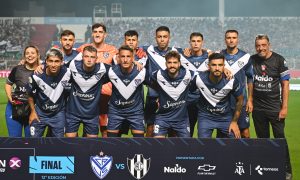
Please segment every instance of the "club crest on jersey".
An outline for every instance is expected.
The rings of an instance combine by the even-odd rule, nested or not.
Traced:
[[[238,61],[238,65],[240,68],[244,66],[244,62],[242,61]]]
[[[62,81],[61,82],[61,83],[63,87],[67,87],[68,85],[68,81],[66,80]]]
[[[135,81],[134,81],[137,86],[140,84],[141,84],[141,79],[135,79]]]
[[[222,94],[227,95],[230,91],[230,89],[222,89],[221,92]]]
[[[95,175],[100,179],[102,179],[106,177],[110,170],[112,166],[112,162],[113,160],[112,156],[104,156],[104,154],[101,150],[100,155],[101,156],[95,155],[97,156],[91,156],[90,159],[91,167]]]
[[[263,71],[267,70],[266,69],[266,65],[261,65],[262,72]]]
[[[105,52],[104,51],[103,56],[106,60],[109,56],[110,55],[109,52]]]
[[[142,179],[148,172],[149,171],[151,158],[147,159],[146,160],[143,156],[143,154],[135,154],[135,156],[131,159],[127,158],[127,163],[128,169],[130,173],[134,178],[138,179]]]

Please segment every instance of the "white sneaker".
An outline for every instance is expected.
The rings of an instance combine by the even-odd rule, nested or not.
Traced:
[[[286,173],[286,180],[292,180],[292,174],[287,172]]]

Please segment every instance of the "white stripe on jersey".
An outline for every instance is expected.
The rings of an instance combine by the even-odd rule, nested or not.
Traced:
[[[230,66],[226,60],[225,63],[225,67],[229,69],[233,75],[234,75],[246,65],[247,65],[247,62],[248,64],[250,58],[250,54],[246,53],[248,54],[246,54],[241,57]]]
[[[82,53],[80,53],[82,52],[78,53],[76,57],[73,58],[73,60],[82,60]]]
[[[46,83],[39,77],[35,75],[33,75],[33,78],[40,89],[42,89],[44,94],[54,103],[58,102],[57,101],[60,97],[64,90],[64,87],[61,82],[68,81],[70,80],[70,77],[71,73],[69,69],[67,69],[67,70],[63,77],[57,85],[55,89],[54,89]]]
[[[115,73],[112,69],[112,67],[110,67],[108,74],[109,78],[111,81],[116,87],[121,95],[127,100],[128,100],[135,91],[138,86],[145,80],[145,77],[146,71],[144,67],[135,78],[126,86],[123,82]]]
[[[181,59],[181,65],[185,68],[192,71],[202,71],[200,72],[207,71],[208,69],[208,59],[207,59],[197,68],[198,67],[194,66],[194,64],[189,61],[181,54],[180,53]]]
[[[201,93],[210,104],[214,107],[215,107],[217,103],[221,101],[223,98],[227,96],[229,92],[233,89],[233,85],[234,79],[232,79],[220,90],[215,94],[212,94],[210,90],[207,87],[200,77],[201,76],[197,75],[196,80],[196,84],[198,88],[199,88]]]
[[[98,71],[99,72],[97,72],[89,78],[87,79],[83,78],[83,77],[78,71],[75,65],[75,61],[74,60],[70,62],[69,68],[72,72],[72,76],[75,81],[83,93],[85,93],[96,84],[99,82],[106,71],[105,65],[102,63],[100,63],[100,67]]]
[[[160,67],[161,69],[165,70],[166,68],[166,62],[165,58],[158,53],[154,51],[154,49],[153,45],[150,45],[147,50],[147,51],[149,54],[155,61]]]
[[[177,87],[172,86],[163,76],[162,77],[161,71],[160,69],[157,73],[157,81],[161,88],[172,98],[176,101],[180,96],[186,89],[187,85],[190,83],[191,79],[191,75],[190,71],[186,70],[186,73],[184,77]]]

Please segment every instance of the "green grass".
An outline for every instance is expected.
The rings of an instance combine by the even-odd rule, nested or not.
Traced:
[[[300,115],[299,111],[300,103],[300,91],[290,91],[288,116],[286,120],[286,136],[289,146],[292,164],[293,167],[294,179],[300,179],[300,153],[299,155],[300,149],[300,141],[298,133],[300,127],[300,123],[299,119]],[[1,78],[0,79],[0,88],[1,86],[0,93],[0,137],[6,137],[8,136],[5,119],[5,109],[7,101],[7,100],[4,89],[5,81],[5,79]],[[256,137],[253,125],[253,123],[252,122],[250,129],[251,133],[251,137],[254,138]],[[292,80],[291,83],[296,83],[300,84],[300,80]],[[80,129],[79,132],[83,132]],[[194,134],[194,137],[196,137],[196,134]]]

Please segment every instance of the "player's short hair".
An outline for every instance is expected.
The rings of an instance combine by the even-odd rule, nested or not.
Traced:
[[[62,36],[67,36],[71,35],[75,37],[75,33],[73,31],[69,30],[65,30],[60,34],[60,38],[64,37]]]
[[[209,54],[208,60],[209,58],[209,62],[215,59],[221,59],[225,60],[225,58],[223,54],[221,53],[217,53],[216,52],[212,53],[210,56]]]
[[[195,37],[199,37],[199,35],[202,39],[203,40],[204,39],[202,34],[199,32],[194,32],[190,34],[190,41],[193,37],[197,36]]]
[[[264,34],[258,34],[257,36],[256,34],[255,41],[258,40],[266,39],[269,43],[269,39],[268,35]]]
[[[160,31],[167,31],[170,35],[170,29],[166,26],[161,26],[156,29],[156,33]]]
[[[132,53],[133,53],[133,49],[131,48],[127,45],[123,45],[119,48],[119,52],[123,50],[127,50],[131,52]]]
[[[46,61],[49,57],[53,56],[57,57],[61,60],[63,60],[63,55],[62,51],[56,48],[53,48],[49,49],[46,53]]]
[[[180,54],[176,51],[169,51],[165,56],[166,61],[171,58],[175,58],[179,60],[180,63]]]
[[[238,31],[234,29],[230,29],[226,31],[225,34],[225,38],[226,36],[226,34],[229,33],[237,33],[235,34],[239,35]]]
[[[83,48],[83,52],[86,51],[92,52],[96,52],[97,54],[97,49],[94,47],[90,45],[88,46],[87,46]]]
[[[138,32],[135,30],[129,30],[124,33],[124,37],[128,36],[132,37],[130,36],[137,36],[138,38]]]
[[[92,31],[97,28],[102,27],[105,33],[106,32],[107,32],[106,26],[104,24],[100,23],[96,23],[92,25]]]

